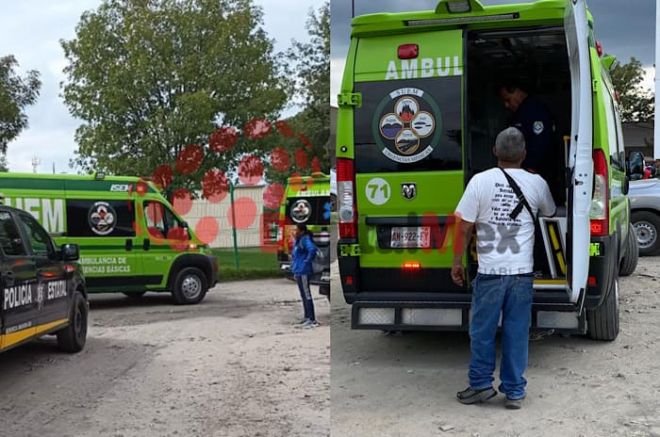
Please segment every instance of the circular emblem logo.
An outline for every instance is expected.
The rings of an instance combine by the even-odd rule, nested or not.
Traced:
[[[310,203],[307,200],[301,199],[295,201],[291,208],[290,213],[292,220],[296,223],[304,223],[309,220],[312,210]]]
[[[88,213],[88,222],[91,229],[95,234],[103,236],[110,234],[115,228],[117,220],[116,213],[113,207],[106,202],[97,202],[93,204]]]
[[[536,135],[540,135],[543,131],[544,129],[544,125],[542,121],[535,121],[533,124],[533,131]]]
[[[442,133],[439,107],[433,98],[429,94],[418,88],[400,88],[387,95],[380,103],[375,112],[373,124],[373,134],[377,144],[381,147],[382,153],[395,162],[406,163],[412,163],[422,160],[431,154],[438,143]]]

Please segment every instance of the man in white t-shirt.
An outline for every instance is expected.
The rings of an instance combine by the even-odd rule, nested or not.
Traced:
[[[484,402],[497,394],[492,385],[496,361],[496,336],[500,314],[502,315],[502,355],[499,390],[506,395],[506,408],[520,409],[525,393],[526,381],[523,375],[527,367],[529,331],[533,290],[533,257],[535,222],[538,215],[551,216],[555,214],[555,205],[548,186],[542,177],[520,168],[526,156],[524,135],[514,127],[502,131],[497,137],[494,152],[498,160],[498,167],[477,174],[470,181],[456,210],[457,217],[461,219],[459,227],[461,238],[456,246],[452,276],[454,282],[462,287],[465,280],[463,257],[476,223],[478,266],[478,273],[473,283],[470,331],[472,356],[469,371],[470,387],[456,394],[459,401],[468,404]]]

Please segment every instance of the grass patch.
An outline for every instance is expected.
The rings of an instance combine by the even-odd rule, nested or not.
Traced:
[[[265,251],[260,248],[242,248],[238,250],[239,264],[239,269],[236,268],[233,249],[221,249],[213,249],[213,253],[218,257],[219,265],[219,280],[222,282],[243,280],[284,277],[280,271],[279,264],[275,253]]]

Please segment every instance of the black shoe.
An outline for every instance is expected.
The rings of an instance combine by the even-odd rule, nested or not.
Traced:
[[[476,390],[469,387],[463,391],[457,393],[457,397],[459,402],[463,404],[468,404],[482,403],[494,397],[497,393],[492,387]]]
[[[515,399],[511,399],[507,398],[505,402],[505,408],[508,409],[514,410],[521,409],[524,396],[523,398]]]

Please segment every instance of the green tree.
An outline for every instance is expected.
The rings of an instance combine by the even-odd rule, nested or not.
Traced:
[[[12,54],[8,56],[0,57],[0,153],[6,153],[8,143],[18,136],[20,132],[28,126],[28,120],[25,111],[26,107],[34,103],[39,95],[39,90],[41,83],[39,79],[39,72],[32,70],[28,72],[25,77],[19,76],[15,70],[18,66],[18,63]]]
[[[644,79],[644,71],[640,61],[632,57],[629,63],[623,64],[616,60],[610,69],[610,75],[615,89],[619,95],[619,99],[622,121],[627,122],[648,122],[654,119],[654,98],[652,93],[648,90],[644,89],[641,85]]]
[[[7,156],[3,153],[0,153],[0,172],[7,172],[9,171],[8,167],[8,163],[6,157]]]
[[[288,139],[284,139],[280,142],[292,155],[292,170],[302,174],[309,173],[312,159],[316,157],[320,165],[320,169],[327,173],[330,167],[328,148],[330,116],[329,112],[330,108],[329,92],[330,86],[330,5],[326,0],[318,11],[310,11],[306,26],[310,39],[306,42],[294,41],[287,54],[289,59],[288,69],[290,76],[296,77],[296,87],[295,92],[297,103],[301,105],[302,110],[287,122],[297,134]],[[305,168],[298,168],[294,152],[302,148],[307,152],[309,165]],[[289,172],[279,175],[274,172],[269,172],[269,180],[280,180],[285,179]],[[305,139],[302,143],[299,134],[303,135]]]
[[[148,175],[161,164],[174,165],[181,152],[190,144],[200,145],[204,152],[203,164],[191,174],[179,175],[178,183],[197,189],[205,170],[215,167],[225,170],[235,164],[242,151],[249,151],[262,145],[242,140],[228,153],[213,153],[208,146],[209,136],[220,125],[241,128],[254,117],[275,118],[285,102],[289,85],[282,72],[282,60],[273,53],[273,44],[263,29],[262,11],[249,0],[105,0],[97,10],[84,13],[76,29],[76,39],[61,42],[69,64],[65,69],[67,80],[63,87],[64,99],[73,115],[85,121],[75,132],[79,148],[74,163],[86,171],[101,170],[113,173]]]

